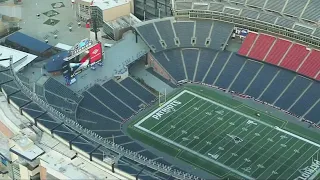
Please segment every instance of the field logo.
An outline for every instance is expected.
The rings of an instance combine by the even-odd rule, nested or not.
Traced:
[[[310,178],[313,174],[319,170],[320,166],[320,161],[316,160],[313,160],[311,165],[304,168],[298,171],[302,174],[300,176],[294,179],[295,180],[306,180]]]
[[[182,103],[176,100],[173,101],[160,110],[154,113],[152,116],[154,119],[158,120],[160,119],[162,115],[167,114],[173,111],[175,111],[174,107],[175,107],[181,104]]]

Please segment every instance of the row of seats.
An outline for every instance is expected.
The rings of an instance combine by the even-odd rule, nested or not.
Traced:
[[[250,32],[244,41],[238,52],[238,54],[257,60],[264,61],[269,63],[275,65],[294,71],[311,78],[318,80],[320,80],[317,76],[320,69],[320,62],[319,60],[320,56],[320,52],[314,49],[310,49],[303,45],[292,42],[287,40],[264,34],[259,34],[252,32]]]
[[[302,116],[307,112],[309,120],[316,122],[320,120],[316,117],[320,115],[314,107],[318,105],[315,104],[320,97],[320,92],[315,97],[314,92],[314,88],[320,88],[320,83],[316,81],[306,78],[295,73],[266,63],[250,60],[243,56],[227,51],[215,51],[207,49],[175,49],[153,54],[162,67],[177,81],[187,79],[192,81],[204,83],[217,86],[229,90],[248,95],[277,106],[281,108],[289,111],[297,115]],[[168,54],[181,54],[181,56],[177,56],[173,59],[168,58]],[[296,110],[304,103],[304,111]],[[187,61],[185,55],[188,55]],[[190,78],[189,74],[193,76]],[[307,104],[305,99],[309,102]],[[308,112],[310,108],[312,111]]]
[[[46,112],[42,108],[32,101],[20,91],[17,85],[13,80],[14,79],[1,71],[0,76],[2,90],[14,104],[30,117],[34,119],[34,124],[48,130],[47,132],[51,132],[53,137],[59,137],[70,143],[72,149],[77,148],[88,154],[92,154],[93,160],[94,161],[98,160],[103,162],[103,153],[100,148],[98,148],[88,141],[86,137],[75,132],[70,128],[64,124],[55,120]],[[122,146],[126,149],[129,149],[133,151],[141,151],[140,154],[150,159],[158,159],[158,157],[144,148],[124,134],[120,129],[120,122],[105,116],[107,111],[106,108],[100,108],[98,112],[92,111],[97,109],[93,108],[90,110],[82,107],[77,110],[77,115],[79,123],[83,123],[85,127],[97,132],[100,135],[112,141],[113,137],[114,142]],[[132,167],[140,167],[138,170],[140,179],[160,179],[165,176],[169,179],[170,176],[165,175],[155,170],[148,168],[140,168],[144,166],[131,161],[126,161],[124,157],[118,161],[119,165],[125,162],[128,167],[127,169],[120,166],[116,167],[134,176],[138,173],[132,173]],[[43,96],[51,102],[58,103],[56,106],[67,106],[58,100],[63,101],[60,96],[61,94],[58,95],[44,89],[38,88],[37,92],[43,93]],[[101,104],[89,103],[93,101],[88,99],[88,95],[84,93],[84,99],[80,102],[85,101],[90,106],[98,107]],[[132,79],[126,80],[129,89],[133,83],[134,84],[132,89],[136,89],[139,84]],[[161,163],[162,163],[172,167],[172,165],[161,159]],[[142,86],[138,89],[141,93],[145,93]],[[149,102],[150,95],[143,99],[147,102]],[[107,83],[113,87],[117,89],[117,87],[112,85],[112,83]],[[113,118],[117,118],[114,115]]]
[[[196,21],[174,22],[170,19],[153,22],[150,22],[146,24],[139,26],[136,28],[139,33],[147,43],[154,52],[158,52],[175,48],[180,47],[204,47],[213,49],[220,50],[224,48],[233,30],[234,25],[227,23],[216,21],[210,21],[202,20]]]

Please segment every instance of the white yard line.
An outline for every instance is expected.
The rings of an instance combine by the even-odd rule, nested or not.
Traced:
[[[229,136],[225,135],[224,138],[223,138],[212,147],[207,151],[203,154],[206,154],[213,149],[219,145],[224,139],[229,138],[231,138]],[[245,121],[241,122],[238,126],[238,127],[234,128],[230,133],[230,131],[226,133],[230,134],[232,133],[237,129],[238,129],[239,126],[243,124],[244,123],[246,122]],[[220,135],[224,132],[229,129],[230,126],[228,126],[224,131],[219,134]],[[236,121],[240,120],[242,117],[241,117],[236,120]],[[232,118],[227,119],[229,120]],[[228,122],[227,120],[226,122]]]
[[[258,149],[258,150],[253,152],[255,153],[251,155],[248,159],[250,160],[253,156],[256,152],[257,154],[257,151],[258,151],[264,147],[267,143],[265,144]],[[260,155],[256,160],[251,163],[252,164],[253,164],[258,161],[261,157],[265,157],[262,155],[262,156],[259,154]],[[243,164],[239,164],[241,165],[237,167],[237,169],[241,167],[242,165],[246,163],[246,162],[241,163]],[[278,135],[280,133],[276,132],[278,133],[273,136],[272,135],[272,139]],[[255,145],[259,143],[257,141],[257,143]],[[262,138],[262,139],[266,140],[263,138]],[[265,135],[264,137],[266,137]]]
[[[234,145],[225,152],[219,156],[222,157],[228,153],[229,151],[233,150],[233,148],[238,144],[234,143]],[[255,132],[253,131],[259,126],[257,125],[251,130],[249,130],[251,131],[244,136],[245,137],[239,137],[244,140],[247,136],[251,134],[251,132]],[[243,131],[239,132],[240,133],[236,136],[240,136],[238,135],[242,133],[242,132]],[[231,139],[228,143],[231,141],[232,141]],[[248,142],[250,142],[249,140]],[[250,127],[250,124],[249,125]],[[253,137],[254,139],[254,136]]]
[[[288,149],[287,150],[285,153],[282,154],[285,154],[291,150],[299,141],[297,141]],[[278,166],[280,167],[277,167],[277,169],[275,169],[276,172],[278,172],[276,171],[280,169],[278,168],[282,167],[286,161],[285,161]],[[292,153],[289,158],[286,159],[291,159],[295,154],[296,153]],[[269,179],[272,175],[272,172],[270,175],[271,176],[269,176],[265,179]],[[284,157],[282,155],[279,157]],[[275,160],[273,164],[276,162]],[[298,148],[300,149],[303,147]],[[271,166],[267,169],[268,170]],[[279,178],[281,175],[280,173],[280,175]]]
[[[198,115],[204,111],[205,111],[212,105],[208,105],[210,106],[207,106],[207,108],[203,109],[201,112],[196,115],[192,117],[187,121],[184,122],[184,124],[176,129],[175,130],[177,131],[184,130],[186,129],[182,129],[188,124],[190,124],[188,123],[192,121],[195,123],[193,124],[197,123],[193,121],[199,116]],[[185,120],[185,117],[189,117],[189,116],[197,111],[200,111],[198,110],[193,110],[191,113],[184,117],[179,119],[177,123],[176,122],[175,126],[179,124],[180,123]],[[166,138],[169,138],[170,139],[172,135],[176,134],[174,133],[173,133]],[[204,103],[199,106],[200,107],[201,107],[205,105],[207,103]],[[180,135],[176,138],[173,140],[176,141],[176,139],[182,135],[182,134]],[[196,106],[190,106],[193,108]],[[185,131],[188,132],[188,130]]]
[[[178,147],[196,155],[204,159],[213,163],[237,174],[245,178],[250,180],[254,180],[255,179],[241,172],[236,170],[236,169],[231,168],[215,160],[198,153],[198,152],[195,151],[177,143],[173,141],[155,133],[150,131],[143,127],[139,126],[136,128],[138,128],[150,134],[151,134],[156,137],[174,145]]]
[[[298,167],[300,168],[298,168],[294,171],[290,177],[287,178],[290,179],[295,173],[296,172],[300,170],[301,168],[302,170],[302,166],[308,161],[310,161],[310,158],[309,158],[301,164],[302,165]],[[300,159],[301,159],[301,158],[307,151],[311,150],[309,149],[313,147],[312,146],[306,151],[305,152],[305,153],[297,159],[295,162]],[[309,157],[312,157],[317,153],[320,151],[318,150]],[[294,169],[296,168],[292,168],[290,169]],[[291,167],[290,165],[289,169]],[[293,164],[295,164],[294,162]]]
[[[175,119],[174,122],[176,126],[177,122],[176,124],[177,119],[180,119],[180,116],[184,116],[184,113],[190,110],[191,108],[192,110],[193,105],[191,105],[181,112],[177,111],[178,112],[174,119]],[[169,129],[167,126],[169,122],[168,123],[160,128],[157,132],[160,132],[163,128],[167,128],[167,130],[161,135],[163,135],[170,130],[171,130],[170,126]],[[197,110],[194,110],[189,113],[188,114],[186,117],[188,117]],[[200,100],[195,103],[193,104],[197,104],[202,100]],[[176,113],[172,113],[170,116],[174,115]],[[166,117],[165,119],[159,121],[164,122],[162,121],[166,120]],[[194,97],[193,99],[195,99]],[[152,130],[151,128],[150,130]]]
[[[191,92],[187,90],[184,90],[181,92],[173,98],[166,102],[163,106],[167,105],[181,96],[185,93],[188,93],[194,96],[199,98],[210,102],[229,111],[247,118],[251,120],[253,120],[273,129],[277,130],[278,132],[273,138],[279,134],[279,132],[281,132],[296,138],[300,140],[313,145],[313,146],[320,147],[320,145],[303,137],[299,136],[288,131],[282,129],[276,126],[273,126],[260,120],[253,117],[237,111],[231,108],[224,105],[203,97],[195,93]],[[212,162],[215,164],[220,166],[241,176],[247,179],[255,179],[237,170],[217,161],[188,148],[173,141],[160,135],[140,126],[143,122],[149,119],[155,112],[159,111],[163,107],[159,107],[140,121],[134,125],[135,127],[163,140],[176,146],[180,148],[188,151],[202,158]],[[243,165],[245,163],[242,163],[237,169]],[[259,148],[259,150],[264,147],[264,145]],[[256,144],[261,140],[265,138],[261,138]],[[311,146],[305,153],[310,150]],[[273,146],[279,142],[277,140],[277,143],[273,144]],[[271,130],[268,134],[272,132]],[[246,154],[245,152],[243,155]]]
[[[283,148],[284,147],[279,147],[272,155],[272,156],[271,155],[269,159],[268,157],[262,164],[265,164],[271,157],[276,154],[279,150]],[[276,160],[274,161],[273,161],[271,165],[260,174],[256,179],[260,179],[258,178],[266,172],[264,171],[266,171],[270,168],[271,168],[274,163],[278,161]],[[287,143],[293,139],[293,137],[290,138],[290,139],[285,142]],[[253,174],[260,168],[256,169],[255,171],[253,171],[252,175]],[[284,151],[287,152],[287,151],[288,150]]]
[[[197,146],[198,144],[199,146],[199,143],[201,143],[206,139],[213,133],[216,131],[214,131],[208,134],[208,135],[195,146],[193,148]],[[229,125],[228,127],[224,129],[221,133],[217,134],[216,137],[220,137],[221,134],[226,131],[226,129],[230,127],[231,126],[233,125]],[[228,123],[227,119],[226,121],[217,127],[216,129],[220,129],[218,128],[222,126],[227,123]],[[200,151],[207,146],[203,146],[199,151]],[[234,116],[235,115],[231,116],[228,120]],[[210,128],[214,125],[212,125],[208,128]],[[228,111],[225,116],[229,113]],[[219,143],[221,141],[220,139]]]
[[[248,141],[247,141],[243,147],[244,148],[250,141],[251,143],[251,139],[252,141],[255,137],[256,139],[256,136],[252,136],[252,138]],[[231,155],[228,159],[223,162],[224,163],[225,163],[230,159],[233,157]],[[268,128],[266,127],[265,127],[260,131],[258,132],[260,133],[266,129],[264,128]],[[235,152],[236,154],[243,148],[241,148]],[[258,124],[256,128],[260,126]],[[243,156],[245,154],[244,152]],[[239,156],[242,157],[242,156],[243,155]],[[238,157],[237,159],[239,159]]]
[[[195,126],[199,121],[195,122],[193,122],[193,125],[192,125],[186,130],[187,132]],[[200,119],[200,121],[203,120],[203,119],[209,117],[206,115]],[[208,118],[208,119],[204,124],[211,120],[212,120],[212,119],[214,116],[210,118]],[[187,138],[193,135],[193,133],[197,130],[194,131],[187,136]],[[185,127],[190,121],[190,119],[187,123],[182,126],[183,127]],[[203,110],[205,111],[209,108],[211,107],[211,105],[206,108]],[[179,137],[182,135],[178,136],[175,140],[179,138]],[[202,126],[201,124],[200,128]],[[200,113],[199,114],[200,116]]]

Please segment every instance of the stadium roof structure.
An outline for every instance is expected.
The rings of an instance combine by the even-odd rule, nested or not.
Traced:
[[[51,48],[52,46],[49,45],[34,38],[20,32],[17,32],[13,34],[9,36],[8,36],[6,40],[10,41],[28,49],[35,52],[42,53]]]
[[[27,53],[10,48],[4,46],[0,46],[0,59],[10,58],[12,55],[14,69],[16,72],[18,71],[26,65],[33,61],[33,60],[37,58],[37,56],[32,54]],[[10,62],[8,61],[0,61],[0,66],[1,66],[6,68],[10,66]]]

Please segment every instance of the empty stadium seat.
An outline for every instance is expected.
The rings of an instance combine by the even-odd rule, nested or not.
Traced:
[[[318,123],[319,121],[319,113],[320,115],[319,111],[320,107],[320,102],[318,102],[310,111],[310,112],[305,115],[305,118],[315,123]]]
[[[226,51],[220,51],[217,57],[215,58],[213,63],[210,69],[208,69],[208,73],[203,82],[207,84],[213,84],[216,80],[219,74],[223,67],[226,63],[229,58],[230,54],[230,52]]]
[[[188,21],[190,22],[177,22],[173,23],[174,28],[176,33],[176,35],[179,39],[180,44],[179,47],[192,47],[191,40],[192,36],[193,38],[194,28],[194,24],[196,24],[192,21]]]
[[[298,44],[294,44],[290,49],[289,51],[284,58],[280,65],[282,67],[295,71],[303,61],[305,59],[309,52],[309,50],[307,50],[305,46]]]
[[[173,30],[171,23],[171,20],[164,20],[166,21],[162,21],[156,22],[154,23],[157,28],[158,31],[161,37],[165,42],[167,46],[166,49],[171,49],[177,47],[175,44],[174,39],[175,38]]]
[[[122,85],[131,92],[133,93],[141,99],[146,103],[151,103],[156,97],[149,91],[137,82],[130,77],[129,77],[120,82],[121,86]]]
[[[59,82],[52,78],[50,78],[45,82],[44,87],[46,90],[56,94],[62,97],[63,97],[67,98],[76,102],[80,102],[82,98],[81,96],[77,94],[67,87]]]
[[[257,73],[260,68],[261,68],[262,64],[255,61],[246,60],[245,66],[243,68],[240,73],[237,77],[234,82],[230,88],[230,90],[241,93],[246,89]]]
[[[278,68],[274,66],[272,66],[268,64],[264,64],[263,68],[261,70],[257,75],[251,84],[248,88],[244,93],[250,95],[250,96],[258,98],[268,85],[273,78],[274,78],[278,71]]]
[[[263,34],[259,34],[259,35],[252,48],[248,56],[249,57],[258,60],[263,60],[266,55],[276,39],[275,37],[269,35]]]
[[[182,61],[182,53],[180,49],[171,49],[173,50],[165,51],[164,53],[165,59],[161,62],[170,61],[170,65],[166,67],[168,71],[176,81],[184,80],[187,79],[185,72],[185,70]]]
[[[202,81],[211,65],[211,64],[215,57],[218,52],[218,51],[211,50],[205,49],[201,49],[196,73],[195,82],[202,82]]]
[[[283,57],[288,50],[292,43],[292,42],[282,39],[278,38],[273,46],[271,50],[265,59],[266,62],[276,65],[280,62]]]
[[[198,57],[199,51],[198,49],[183,49],[182,52],[184,63],[186,68],[186,72],[188,77],[189,78],[187,79],[192,81],[194,76],[196,64],[197,64]]]
[[[311,54],[308,57],[301,66],[298,70],[298,72],[302,74],[311,78],[317,78],[315,77],[319,71],[320,67],[320,51],[316,50],[312,50]]]
[[[294,77],[295,75],[295,73],[288,71],[284,70],[280,70],[280,74],[279,72],[276,77],[269,86],[266,90],[262,95],[260,99],[271,104],[275,103],[274,102],[281,94],[289,84]]]
[[[213,26],[213,27],[210,38],[211,38],[210,44],[209,44],[208,48],[209,48],[217,50],[223,50],[223,48],[226,44],[231,35],[232,31],[233,33],[234,25],[232,24],[218,21],[214,21]]]
[[[206,47],[206,40],[209,36],[210,34],[210,30],[213,22],[212,21],[208,21],[204,20],[205,21],[197,20],[196,23],[196,33],[195,31],[196,37],[196,46],[199,47]]]
[[[134,113],[134,111],[114,96],[99,85],[93,85],[88,91],[100,101],[106,106],[115,113],[125,119],[126,119],[133,115]]]
[[[137,27],[137,29],[139,33],[148,44],[151,48],[152,49],[157,52],[158,51],[164,50],[164,49],[160,43],[160,37],[159,37],[153,24],[154,23],[150,23]]]
[[[119,84],[113,80],[109,80],[109,81],[103,84],[102,86],[106,88],[108,91],[121,100],[128,105],[133,109],[136,111],[138,111],[143,103],[142,101],[141,101],[131,93],[124,88]]]
[[[213,85],[227,89],[231,84],[231,82],[235,79],[237,74],[244,64],[245,63],[245,59],[244,57],[233,54],[229,60],[227,64],[218,78],[217,82]]]
[[[304,115],[312,106],[320,97],[319,88],[320,90],[320,83],[316,82],[313,82],[313,83],[298,100],[289,110],[291,112],[292,112],[297,115],[300,116]]]
[[[309,85],[311,82],[310,80],[300,76],[296,76],[295,80],[292,82],[288,88],[276,102],[275,105],[282,108],[283,109],[288,109],[306,89]]]
[[[250,52],[249,51],[254,43],[258,35],[257,33],[250,32],[246,37],[243,42],[239,50],[238,49],[238,54],[245,56],[248,56],[246,55]]]

